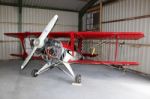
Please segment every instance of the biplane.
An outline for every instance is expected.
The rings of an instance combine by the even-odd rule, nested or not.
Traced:
[[[12,54],[10,55],[20,57],[24,59],[26,59],[25,60],[21,66],[22,71],[27,65],[27,64],[31,58],[34,59],[42,59],[47,62],[46,63],[40,70],[34,69],[31,73],[33,77],[36,77],[43,72],[53,68],[56,67],[71,77],[75,82],[76,83],[80,84],[81,82],[81,75],[79,74],[75,75],[73,70],[70,64],[76,63],[77,64],[91,64],[110,65],[130,66],[135,66],[139,64],[138,62],[130,61],[117,61],[119,40],[137,40],[144,37],[144,34],[141,32],[51,32],[51,31],[57,20],[58,16],[56,15],[55,15],[46,27],[43,32],[29,32],[9,33],[5,33],[5,35],[17,38],[19,38],[20,41],[22,46],[23,52],[20,54]],[[111,61],[104,61],[100,60],[94,61],[96,60],[87,59],[84,57],[95,57],[99,55],[94,53],[95,52],[90,53],[86,53],[82,50],[83,44],[83,40],[106,40],[104,39],[111,40],[115,40],[115,60]],[[25,45],[24,42],[26,38],[31,38],[29,37],[33,37],[37,38],[35,39],[30,40],[30,44],[32,47],[32,51],[29,55],[26,51]],[[66,71],[60,67],[60,64],[62,64],[66,67],[69,72]],[[33,56],[34,53],[38,54],[40,56]],[[61,40],[56,40],[59,38],[65,38]],[[66,39],[68,39],[68,41],[62,41]]]

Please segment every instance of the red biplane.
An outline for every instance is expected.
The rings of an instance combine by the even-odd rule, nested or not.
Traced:
[[[32,56],[32,59],[39,59],[39,57],[35,56],[33,56],[34,53],[38,54],[40,57],[41,58],[47,62],[41,69],[37,70],[38,69],[33,70],[32,75],[34,77],[38,76],[42,72],[55,67],[59,68],[61,70],[70,76],[74,79],[76,83],[81,83],[81,75],[79,74],[75,75],[70,65],[70,63],[89,64],[98,64],[111,65],[130,66],[128,65],[135,66],[139,64],[138,62],[137,62],[117,61],[118,52],[118,48],[119,40],[137,40],[144,37],[144,34],[140,32],[50,32],[54,25],[56,21],[58,16],[56,14],[44,30],[43,32],[28,32],[20,33],[5,33],[5,35],[15,37],[20,39],[22,45],[23,51],[23,53],[19,54],[10,54],[13,56],[21,57],[25,59],[24,63],[22,64],[21,69],[24,69],[28,62],[31,58]],[[87,59],[84,57],[94,57],[98,56],[98,54],[90,53],[84,53],[84,51],[82,49],[83,44],[83,40],[105,40],[103,39],[111,40],[115,40],[115,55],[114,53],[115,60],[111,61],[104,61],[98,60],[96,61]],[[32,51],[29,55],[27,54],[26,49],[24,44],[25,38],[35,37],[38,39],[30,40],[30,44],[31,44],[33,50]],[[60,68],[59,64],[64,64],[70,73],[69,73],[61,68]],[[70,40],[67,42],[66,42],[62,40],[60,41],[56,39],[59,38],[66,38]],[[77,41],[77,46],[75,46],[75,44]]]

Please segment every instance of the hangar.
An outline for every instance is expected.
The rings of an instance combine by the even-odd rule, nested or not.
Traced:
[[[0,99],[27,99],[31,98],[36,99],[46,98],[61,99],[71,98],[72,99],[84,99],[82,98],[91,99],[96,99],[100,98],[105,99],[150,99],[150,71],[149,60],[150,56],[149,47],[150,37],[148,33],[150,33],[150,0],[0,0],[0,86]]]

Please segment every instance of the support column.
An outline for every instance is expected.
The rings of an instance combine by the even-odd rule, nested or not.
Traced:
[[[18,0],[18,32],[22,32],[22,0]]]
[[[79,22],[78,20],[78,30],[79,32],[82,31],[82,15],[83,14],[79,13],[78,18]]]
[[[18,0],[18,32],[22,32],[22,0]],[[19,51],[20,49],[20,53],[24,54],[22,55],[26,55],[28,54],[23,52],[26,52],[23,50],[25,50],[24,46],[23,48],[19,42],[20,47]],[[24,42],[22,44],[22,42],[21,40],[22,45]],[[24,39],[22,40],[24,41]]]
[[[99,24],[100,28],[99,26],[99,31],[102,32],[102,20],[103,12],[102,5],[102,1],[100,0],[100,12],[99,19],[100,17],[99,21],[100,20]]]

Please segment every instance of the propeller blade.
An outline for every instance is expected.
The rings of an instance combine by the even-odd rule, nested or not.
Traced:
[[[24,69],[27,64],[33,55],[37,48],[38,47],[34,47],[31,53],[30,54],[25,60],[21,66],[21,69]]]
[[[43,46],[44,42],[44,41],[54,26],[58,18],[58,15],[55,15],[48,24],[42,33],[39,38],[39,41],[40,43],[38,47],[39,47]]]
[[[37,48],[39,48],[43,47],[44,43],[44,41],[48,35],[50,31],[51,31],[55,24],[58,18],[58,15],[55,15],[48,24],[44,30],[41,34],[39,38],[34,41],[34,47],[31,53],[30,54],[25,60],[21,66],[21,69],[24,69],[27,64],[33,55]]]

